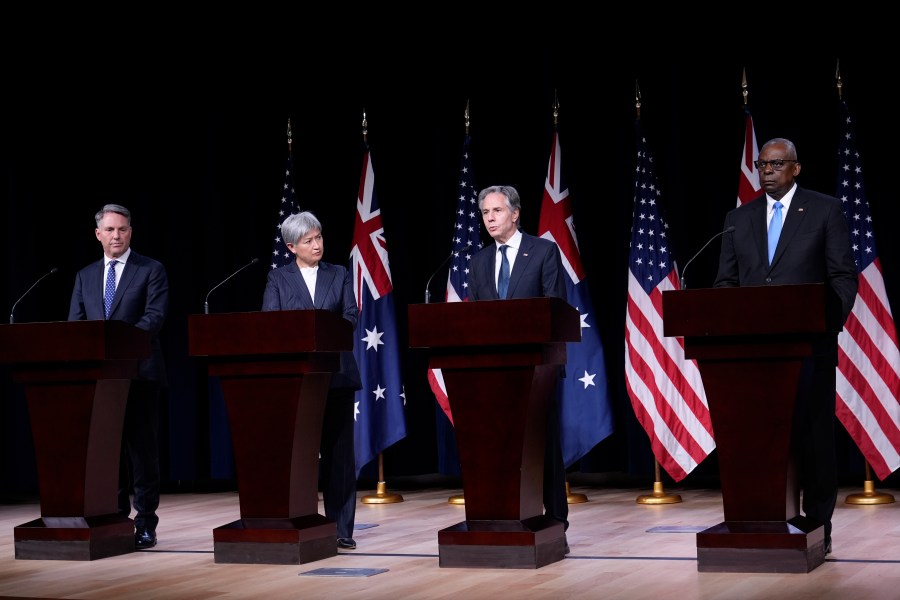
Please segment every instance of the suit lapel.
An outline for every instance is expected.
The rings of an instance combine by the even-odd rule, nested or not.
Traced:
[[[314,303],[314,308],[321,309],[324,307],[326,298],[334,280],[336,274],[334,269],[330,269],[320,264],[320,268],[318,269]]]
[[[801,227],[809,208],[809,199],[803,194],[798,186],[785,219],[782,231],[779,238],[775,253],[773,257],[772,266],[778,263],[781,257],[785,252],[792,239]]]
[[[313,300],[305,280],[296,262],[291,263],[290,277],[287,278],[293,293],[301,298],[303,306],[307,308],[315,308]]]
[[[114,315],[121,300],[125,292],[133,282],[137,272],[140,268],[140,259],[133,249],[127,261],[124,266],[122,275],[116,288],[116,292],[110,310],[110,319]],[[102,293],[101,295],[101,306],[102,304]]]
[[[515,264],[510,275],[509,287],[507,293],[507,298],[515,298],[515,290],[522,276],[522,273],[527,269],[531,256],[534,244],[531,238],[523,233],[520,246],[517,252],[515,260]]]

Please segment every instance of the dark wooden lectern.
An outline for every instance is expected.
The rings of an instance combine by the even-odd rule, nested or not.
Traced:
[[[139,360],[150,356],[149,334],[122,321],[69,321],[0,325],[0,362],[10,364],[14,381],[23,383],[29,412],[37,463],[40,494],[41,517],[14,528],[15,558],[23,559],[91,560],[128,553],[134,550],[133,520],[117,515],[118,473],[124,416],[130,382],[137,374]]]
[[[697,360],[711,414],[718,454],[725,521],[697,534],[699,572],[808,572],[824,562],[824,532],[822,524],[801,515],[792,436],[795,400],[803,361],[813,355],[814,345],[841,330],[839,302],[828,293],[825,284],[792,285],[666,291],[663,295],[664,335],[684,337],[685,356]]]
[[[452,410],[464,486],[466,521],[438,532],[440,567],[537,568],[565,558],[565,533],[561,523],[543,515],[542,492],[546,416],[560,370],[566,361],[565,343],[581,340],[579,312],[559,298],[526,299],[411,305],[408,311],[411,348],[428,348],[430,368],[441,368]]]
[[[215,563],[301,564],[337,555],[336,524],[318,513],[318,458],[325,405],[332,374],[340,369],[340,351],[352,351],[352,325],[338,314],[318,309],[189,316],[189,340],[191,356],[207,356],[209,374],[220,378],[232,436],[240,501],[240,519],[213,530]]]

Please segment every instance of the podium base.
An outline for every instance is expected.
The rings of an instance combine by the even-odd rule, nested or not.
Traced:
[[[89,517],[42,517],[14,528],[15,559],[60,560],[78,560],[87,561],[125,554],[135,551],[134,528],[132,519],[114,514]]]
[[[523,520],[488,520],[482,521],[468,520],[438,531],[439,553],[439,567],[491,568],[538,568],[565,559],[566,538],[563,523],[542,515]]]
[[[303,564],[337,555],[336,524],[318,514],[296,518],[242,519],[213,529],[214,563],[259,564]]]
[[[824,528],[816,522],[803,516],[799,516],[787,521],[727,521],[697,533],[698,561],[698,572],[783,573],[809,573],[825,561]]]

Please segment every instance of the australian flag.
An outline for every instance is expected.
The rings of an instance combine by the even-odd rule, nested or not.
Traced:
[[[564,464],[567,468],[613,432],[613,421],[609,398],[603,351],[597,326],[597,316],[593,308],[575,232],[572,202],[562,178],[560,146],[558,132],[554,132],[553,142],[539,220],[539,235],[556,243],[559,247],[564,268],[567,274],[565,278],[568,303],[580,312],[582,342],[567,343],[566,377],[561,379],[559,401],[561,440]]]
[[[354,290],[360,314],[355,331],[354,353],[361,375],[362,389],[355,393],[355,448],[357,477],[365,466],[377,457],[381,452],[406,436],[405,394],[400,367],[400,340],[397,332],[390,267],[380,208],[375,192],[374,177],[370,151],[366,149],[364,153],[350,260]]]

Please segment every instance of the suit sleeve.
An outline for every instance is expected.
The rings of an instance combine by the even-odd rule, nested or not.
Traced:
[[[555,297],[567,299],[567,295],[565,285],[563,278],[563,270],[561,258],[558,246],[554,243],[550,243],[548,251],[543,258],[542,271],[542,279],[543,295],[547,297]]]
[[[342,269],[344,275],[342,285],[342,296],[343,308],[342,313],[344,318],[351,322],[355,328],[359,315],[359,311],[354,292],[350,271],[346,269]]]
[[[282,309],[280,301],[279,286],[277,279],[277,270],[270,270],[264,292],[263,301],[261,311],[274,311]]]
[[[69,321],[86,319],[86,314],[83,297],[83,285],[81,273],[79,271],[76,275],[75,281],[70,302],[70,307],[68,317]]]
[[[151,266],[147,282],[147,292],[144,313],[135,325],[137,327],[155,334],[159,333],[163,325],[168,307],[168,282],[165,270],[161,263],[155,262]]]
[[[846,321],[854,305],[858,289],[858,273],[850,240],[849,230],[846,218],[838,203],[834,203],[830,212],[827,224],[826,243],[826,272],[827,282],[840,298],[842,307],[842,323]]]
[[[713,287],[735,287],[740,286],[738,266],[734,243],[735,234],[727,234],[722,236],[720,254],[717,275]],[[733,225],[733,216],[730,211],[726,216],[723,228],[723,231]]]

